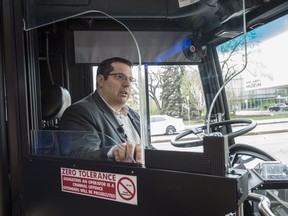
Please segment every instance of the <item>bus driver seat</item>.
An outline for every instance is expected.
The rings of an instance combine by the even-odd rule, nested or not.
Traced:
[[[49,87],[42,90],[41,93],[42,115],[43,130],[44,129],[56,129],[58,128],[58,124],[61,117],[66,108],[71,105],[71,98],[70,94],[67,89],[64,88],[58,85],[53,85]]]
[[[53,85],[47,88],[46,88],[41,91],[42,116],[42,130],[36,131],[36,139],[35,143],[37,143],[34,149],[34,153],[40,155],[45,155],[62,156],[61,147],[58,140],[58,125],[61,117],[66,108],[71,105],[71,98],[70,94],[68,90],[58,85]]]

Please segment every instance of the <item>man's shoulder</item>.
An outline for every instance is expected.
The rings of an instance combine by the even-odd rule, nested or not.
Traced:
[[[77,106],[78,104],[78,106],[85,105],[92,103],[93,99],[92,98],[92,94],[89,94],[89,95],[79,100],[72,104],[73,105]]]
[[[75,111],[80,110],[78,111],[85,110],[91,110],[92,108],[95,109],[95,101],[94,103],[91,95],[91,94],[87,96],[86,97],[79,100],[70,105],[66,110],[69,111]]]

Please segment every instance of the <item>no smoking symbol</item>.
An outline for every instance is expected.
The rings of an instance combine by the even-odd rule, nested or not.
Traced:
[[[135,196],[136,188],[135,190],[135,185],[133,181],[127,177],[120,178],[117,184],[117,189],[118,193],[122,199],[127,200],[131,200]]]

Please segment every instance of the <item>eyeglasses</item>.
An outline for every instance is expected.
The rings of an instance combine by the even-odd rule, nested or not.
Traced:
[[[125,74],[121,73],[110,73],[109,75],[113,76],[118,80],[120,80],[124,82],[124,81],[129,80],[131,82],[136,82],[136,79],[132,77],[127,77]]]

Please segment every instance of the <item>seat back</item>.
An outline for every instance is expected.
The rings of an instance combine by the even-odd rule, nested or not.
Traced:
[[[42,128],[46,131],[39,131],[37,135],[37,141],[38,145],[35,153],[40,154],[58,156],[62,155],[61,154],[61,149],[58,142],[57,134],[58,124],[61,117],[66,108],[71,105],[71,98],[70,94],[68,90],[58,85],[53,85],[42,90],[41,93],[42,117]]]
[[[67,89],[64,88],[58,85],[53,85],[49,87],[42,90],[41,93],[42,114],[42,120],[47,121],[51,121],[60,118],[67,107],[71,105],[71,98],[70,94]]]

